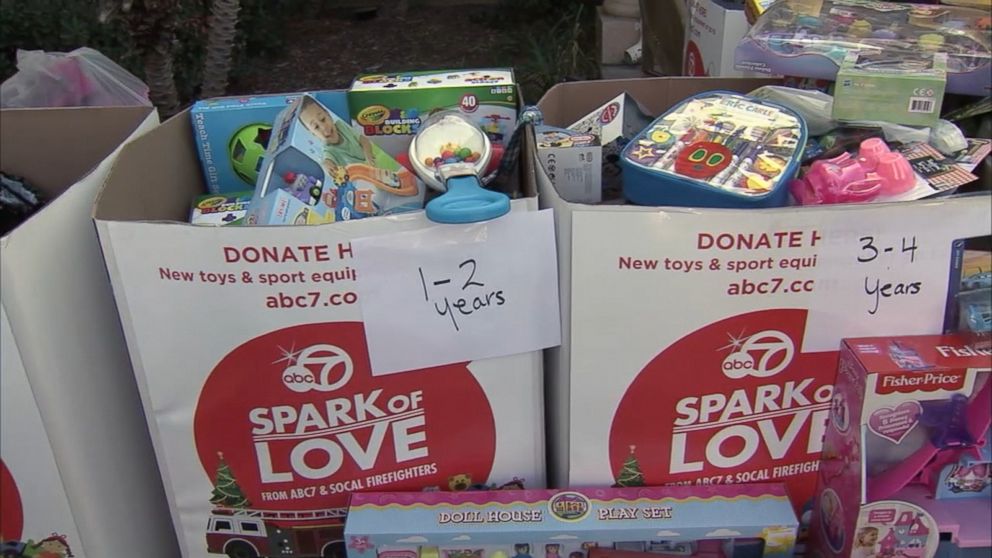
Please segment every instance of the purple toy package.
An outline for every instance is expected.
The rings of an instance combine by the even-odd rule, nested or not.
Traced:
[[[981,96],[988,95],[992,86],[990,39],[990,17],[988,11],[954,6],[884,2],[873,0],[821,0],[817,2],[784,0],[774,4],[763,14],[738,45],[735,55],[735,65],[738,70],[809,78],[834,80],[840,66],[849,52],[878,55],[898,65],[924,54],[947,53],[947,92]]]
[[[813,556],[872,558],[932,558],[936,556],[988,556],[992,545],[992,456],[988,442],[992,405],[992,351],[969,346],[963,336],[947,335],[848,339],[843,342],[838,373],[820,467],[818,493],[810,533]]]

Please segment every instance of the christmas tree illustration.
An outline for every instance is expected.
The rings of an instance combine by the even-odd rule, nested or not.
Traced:
[[[215,487],[210,498],[210,502],[219,507],[236,508],[243,509],[251,506],[234,477],[229,465],[224,460],[223,453],[218,452],[219,462],[217,469],[214,483]]]
[[[644,477],[634,451],[637,446],[631,445],[629,454],[626,458],[616,480],[614,487],[634,487],[645,486]]]

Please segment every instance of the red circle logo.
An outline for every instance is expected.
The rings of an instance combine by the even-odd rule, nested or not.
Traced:
[[[686,46],[684,69],[684,75],[698,77],[707,75],[705,71],[702,55],[698,47],[693,41],[689,41]]]
[[[837,352],[800,353],[806,319],[806,310],[769,310],[735,316],[709,325],[681,339],[656,356],[637,376],[624,394],[610,430],[610,457],[614,478],[646,484],[724,484],[767,481],[788,483],[794,503],[801,506],[813,493],[824,426],[829,414]]]
[[[18,489],[13,477],[2,460],[0,460],[0,542],[7,541],[21,541],[23,527],[23,509]]]
[[[601,124],[607,124],[611,122],[619,115],[620,109],[620,104],[616,102],[610,104],[604,108],[600,115],[600,120]]]
[[[353,322],[302,325],[271,332],[238,346],[215,367],[203,386],[195,413],[194,430],[199,459],[216,489],[203,497],[221,508],[285,511],[299,511],[346,507],[349,492],[415,490],[427,487],[462,490],[487,481],[495,455],[495,424],[486,395],[464,363],[375,377],[371,375],[363,325]]]
[[[476,111],[479,105],[477,96],[473,94],[464,94],[461,99],[459,105],[463,112],[471,113]]]

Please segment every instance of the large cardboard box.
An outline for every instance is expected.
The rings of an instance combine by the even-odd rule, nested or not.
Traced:
[[[563,328],[563,346],[548,353],[548,405],[551,470],[555,486],[621,484],[621,470],[640,470],[646,484],[706,484],[759,481],[787,482],[795,506],[802,511],[812,498],[841,337],[899,332],[905,334],[940,332],[945,326],[945,312],[955,289],[948,278],[969,238],[990,235],[989,197],[935,200],[924,202],[762,210],[725,210],[572,204],[563,201],[540,168],[536,171],[542,204],[555,209],[558,236]],[[627,92],[656,114],[688,96],[713,89],[747,92],[767,80],[657,78],[640,80],[563,83],[551,89],[539,104],[549,125],[567,124],[618,93]]]
[[[147,107],[120,108],[21,109],[0,111],[0,167],[4,172],[25,177],[54,201],[0,240],[0,357],[0,429],[0,529],[3,541],[19,548],[30,540],[29,555],[41,543],[58,557],[66,545],[76,557],[113,558],[139,555],[164,558],[175,556],[175,538],[164,523],[168,516],[162,489],[89,207],[115,159],[121,144],[158,124],[157,112]]]
[[[733,77],[743,76],[744,72],[734,69],[734,54],[737,44],[745,35],[749,27],[743,7],[726,0],[689,0],[688,5],[689,12],[688,23],[685,34],[685,44],[682,74],[686,76]]]
[[[107,180],[94,213],[183,555],[188,558],[220,554],[255,556],[344,556],[342,520],[352,490],[457,490],[495,486],[542,487],[545,483],[542,356],[534,352],[382,376],[371,374],[350,243],[355,238],[440,226],[426,221],[423,211],[323,225],[283,227],[199,227],[184,223],[190,201],[203,190],[188,115],[182,113],[127,146]],[[526,195],[512,202],[512,211],[536,211],[532,154],[521,156],[521,183]],[[329,109],[344,115],[345,93],[327,96]]]

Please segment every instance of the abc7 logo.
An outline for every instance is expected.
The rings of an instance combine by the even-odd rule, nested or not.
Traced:
[[[283,383],[292,391],[302,393],[313,390],[323,392],[333,391],[345,385],[352,377],[354,368],[352,360],[346,352],[338,347],[331,345],[322,344],[309,347],[301,351],[295,364],[286,368],[282,374]]]
[[[791,363],[795,350],[792,340],[782,332],[771,330],[767,330],[752,335],[745,340],[738,351],[727,356],[722,363],[722,371],[728,378],[739,379],[749,376],[763,378],[772,376],[783,370]],[[754,355],[760,355],[756,363]]]

